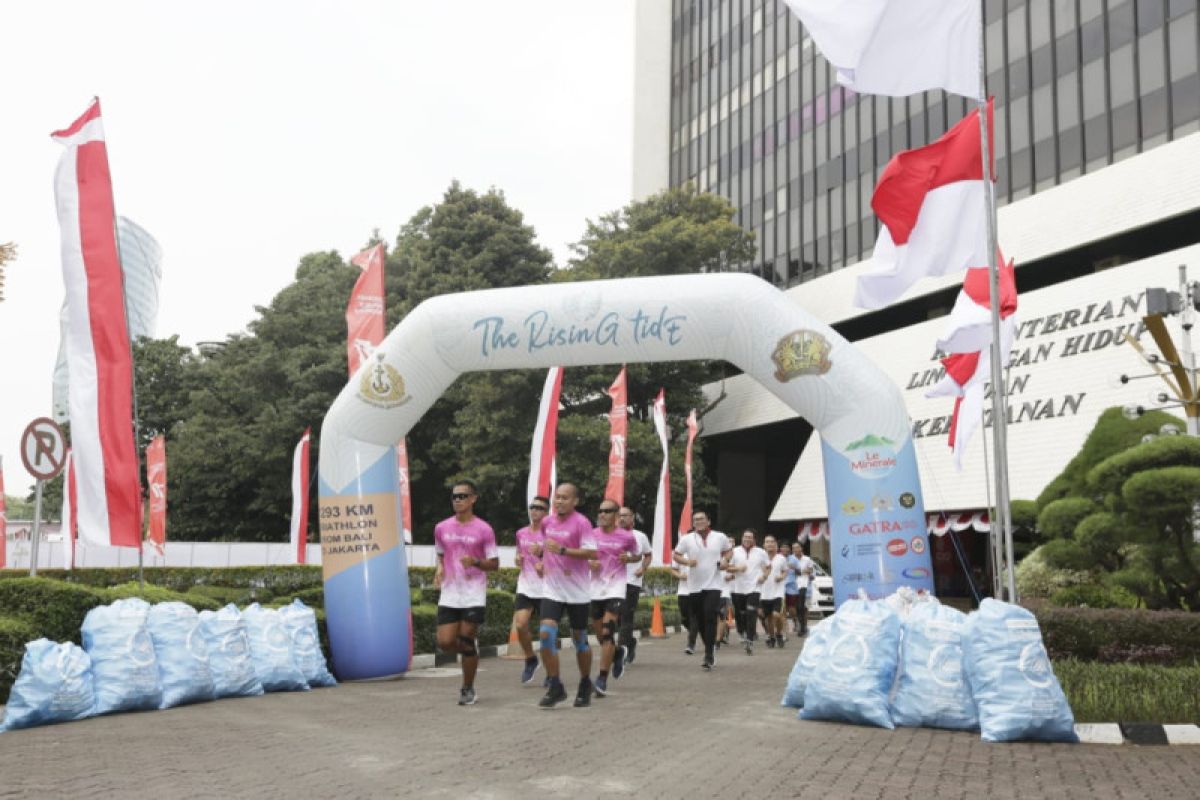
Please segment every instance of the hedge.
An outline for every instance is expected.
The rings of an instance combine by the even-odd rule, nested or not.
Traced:
[[[26,643],[39,638],[37,627],[25,618],[0,615],[0,704],[6,703],[11,686],[19,673]]]
[[[180,567],[146,567],[143,572],[146,583],[184,593],[195,586],[216,586],[234,588],[266,590],[269,596],[322,586],[321,566],[282,565],[266,567],[190,568]],[[138,569],[134,567],[122,568],[83,568],[71,570],[53,569],[39,570],[39,576],[69,583],[87,586],[104,587],[138,581]],[[6,579],[18,579],[25,576],[26,572],[15,570],[0,570],[0,584]]]
[[[1171,665],[1200,665],[1200,613],[1180,611],[1156,611],[1141,609],[1044,608],[1035,611],[1047,650],[1053,660],[1073,659],[1096,662]]]

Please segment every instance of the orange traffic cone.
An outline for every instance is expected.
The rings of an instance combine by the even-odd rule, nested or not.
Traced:
[[[651,624],[650,633],[650,638],[666,638],[667,634],[664,625],[660,600],[657,596],[654,599]]]
[[[510,635],[504,658],[514,660],[522,660],[525,658],[524,653],[521,647],[516,627],[514,626],[510,628]]]

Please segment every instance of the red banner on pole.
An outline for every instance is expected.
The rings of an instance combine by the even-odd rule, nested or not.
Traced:
[[[149,538],[160,556],[164,554],[166,535],[167,483],[165,437],[160,435],[153,439],[146,451],[146,461],[147,479],[149,486]]]
[[[310,442],[311,428],[307,429],[294,449],[292,477],[292,495],[293,501],[290,528],[290,544],[297,564],[305,564],[306,560],[309,507]]]
[[[671,517],[669,468],[669,433],[667,428],[665,402],[665,390],[661,389],[653,405],[653,422],[661,443],[663,458],[658,487],[652,539],[653,564],[657,566],[666,566],[672,563],[673,542],[670,525]]]
[[[626,442],[628,418],[627,409],[627,369],[623,367],[606,393],[612,398],[612,407],[609,415],[610,423],[610,438],[609,475],[604,497],[613,500],[619,505],[624,505],[624,492],[626,457]]]
[[[397,447],[397,455],[399,478],[399,486],[402,522],[404,530],[404,540],[405,544],[411,544],[413,540],[411,503],[411,489],[409,479],[409,468],[407,452],[406,439],[402,438]]]
[[[541,398],[538,417],[533,434],[531,445],[530,469],[527,484],[527,502],[539,495],[548,497],[552,495],[556,480],[556,469],[555,465],[557,424],[563,371],[561,367],[553,367],[548,370]]]
[[[692,470],[693,447],[698,428],[698,422],[695,409],[692,409],[687,419],[688,435],[686,448],[684,469],[685,475],[685,499],[681,512],[678,530],[679,537],[691,530],[692,504],[693,497]]]
[[[363,361],[370,356],[383,340],[385,332],[384,277],[385,250],[381,243],[354,256],[350,262],[363,270],[352,291],[346,313],[348,335],[347,348],[349,372],[352,376]]]
[[[6,502],[4,492],[4,483],[2,463],[2,458],[0,458],[0,568],[6,568],[7,521],[6,516]]]

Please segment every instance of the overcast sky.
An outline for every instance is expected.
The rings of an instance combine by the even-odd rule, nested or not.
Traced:
[[[348,258],[377,227],[388,242],[419,207],[437,202],[453,178],[474,189],[500,188],[562,265],[588,219],[628,203],[631,184],[633,0],[553,0],[424,2],[375,0],[174,3],[61,0],[55,3],[7,3],[0,11],[0,109],[0,240],[17,242],[19,259],[8,267],[4,302],[0,304],[0,446],[7,494],[23,496],[33,482],[20,463],[19,437],[28,422],[51,411],[51,375],[58,346],[58,313],[64,293],[51,177],[62,150],[48,135],[76,119],[94,94],[101,98],[117,211],[148,229],[165,251],[157,337],[178,334],[184,343],[221,339],[239,330],[292,279],[299,258],[310,251],[335,249]]]

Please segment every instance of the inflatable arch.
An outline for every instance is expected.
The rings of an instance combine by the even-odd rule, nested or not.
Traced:
[[[822,438],[837,603],[861,588],[877,597],[903,585],[932,590],[922,498],[906,409],[898,388],[846,340],[759,278],[738,272],[540,285],[440,296],[423,302],[396,327],[338,396],[323,421],[319,465],[320,520],[327,620],[336,671],[342,679],[362,679],[406,672],[411,660],[412,632],[406,561],[397,501],[396,445],[459,375],[470,371],[722,358],[745,371],[811,423]]]

